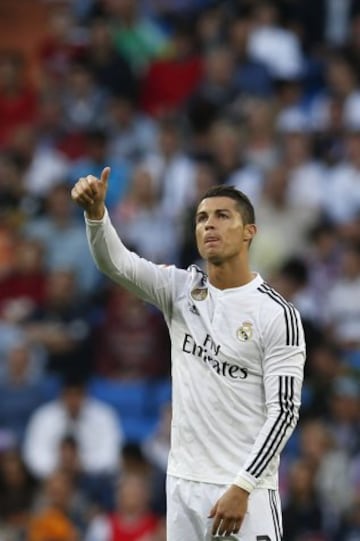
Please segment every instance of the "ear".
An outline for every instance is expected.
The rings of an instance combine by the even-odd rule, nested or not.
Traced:
[[[247,224],[244,229],[244,241],[248,241],[251,242],[255,236],[257,232],[257,226],[254,224]]]

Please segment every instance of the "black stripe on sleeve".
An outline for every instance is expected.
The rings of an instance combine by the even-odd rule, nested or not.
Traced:
[[[274,541],[281,541],[281,537],[280,530],[279,520],[277,512],[276,503],[274,500],[274,491],[272,490],[268,490],[269,502],[272,516],[274,524],[274,528],[276,540]]]
[[[279,376],[279,387],[278,394],[280,407],[280,411],[269,433],[257,455],[247,469],[250,474],[256,476],[256,471],[266,457],[268,452],[276,442],[276,438],[283,427],[286,423],[287,413],[286,405],[288,396],[288,382],[289,376]]]
[[[276,441],[273,445],[269,452],[268,456],[263,458],[263,464],[259,464],[255,476],[259,477],[263,472],[274,457],[278,449],[281,444],[286,433],[292,422],[295,417],[294,390],[294,377],[288,378],[288,384],[290,387],[289,395],[285,399],[285,416],[286,422],[282,424],[278,431],[276,435]]]

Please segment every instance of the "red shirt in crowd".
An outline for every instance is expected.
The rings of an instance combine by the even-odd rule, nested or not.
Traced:
[[[121,517],[114,515],[110,517],[111,527],[111,541],[145,541],[147,535],[155,533],[159,523],[159,518],[150,513],[142,517],[135,523],[127,523],[122,521]]]

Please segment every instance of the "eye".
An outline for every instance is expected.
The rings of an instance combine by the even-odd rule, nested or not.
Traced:
[[[225,219],[227,219],[229,217],[227,213],[223,212],[220,212],[219,214],[220,218]]]
[[[201,214],[197,216],[196,219],[196,223],[201,223],[205,221],[206,219],[206,215],[202,214]]]

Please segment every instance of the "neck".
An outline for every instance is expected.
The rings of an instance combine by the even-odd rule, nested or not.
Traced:
[[[249,267],[248,261],[245,262],[241,260],[231,261],[226,261],[220,264],[214,264],[210,262],[207,263],[207,271],[210,283],[215,287],[222,290],[232,288],[240,287],[252,281],[254,277]]]

